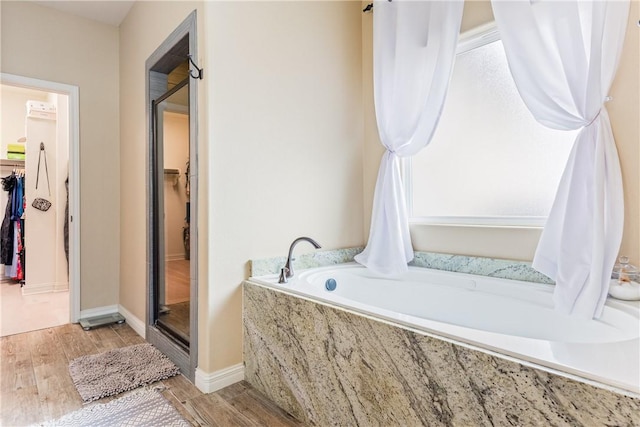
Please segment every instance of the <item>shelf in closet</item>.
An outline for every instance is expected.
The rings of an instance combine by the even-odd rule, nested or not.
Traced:
[[[7,166],[24,167],[25,165],[25,160],[11,159],[0,159],[0,166]]]

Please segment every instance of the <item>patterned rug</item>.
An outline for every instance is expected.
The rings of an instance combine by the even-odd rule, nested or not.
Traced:
[[[100,354],[84,356],[72,360],[69,365],[69,371],[74,384],[83,400],[88,402],[134,389],[179,374],[179,368],[174,364],[163,354],[150,344],[146,343],[110,350]]]
[[[134,426],[164,426],[187,427],[191,425],[180,414],[157,390],[151,389],[137,390],[104,404],[96,403],[52,421],[39,425],[47,427],[61,426],[68,427],[111,427]]]

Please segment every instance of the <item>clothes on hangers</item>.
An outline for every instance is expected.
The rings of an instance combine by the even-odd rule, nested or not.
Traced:
[[[3,189],[9,193],[7,205],[5,211],[5,215],[0,230],[0,263],[6,265],[10,265],[13,263],[14,243],[14,227],[11,219],[12,215],[12,211],[13,199],[12,195],[14,188],[17,184],[17,181],[15,173],[14,173],[2,179],[2,183]]]
[[[24,187],[24,175],[15,171],[12,174],[2,179],[2,183],[3,189],[9,193],[5,214],[0,231],[0,263],[5,264],[5,276],[9,277],[15,280],[24,280],[24,223],[23,216],[25,208]]]

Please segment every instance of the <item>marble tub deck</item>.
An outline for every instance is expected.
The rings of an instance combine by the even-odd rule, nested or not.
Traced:
[[[515,280],[549,284],[553,284],[552,280],[532,268],[529,262],[460,255],[425,252],[414,252],[414,258],[408,265],[439,270],[464,273]],[[354,262],[354,257],[365,249],[361,247],[313,252],[294,257],[293,266],[295,271],[303,269],[314,268]],[[279,273],[286,261],[286,257],[276,257],[272,258],[251,260],[251,276],[255,277]]]
[[[594,426],[599,425],[640,426],[640,400],[452,343],[260,286],[247,281],[244,285],[244,351],[246,380],[297,419],[309,425],[418,426],[506,426],[521,425]]]

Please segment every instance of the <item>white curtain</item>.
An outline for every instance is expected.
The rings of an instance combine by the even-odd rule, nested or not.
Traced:
[[[380,138],[386,150],[382,159],[376,184],[369,240],[365,250],[354,259],[377,273],[394,274],[408,271],[407,263],[413,259],[413,250],[410,238],[404,193],[400,170],[400,158],[413,155],[429,143],[439,120],[447,91],[455,55],[463,8],[463,0],[420,1],[384,0],[374,2],[374,96],[377,122]]]
[[[538,0],[492,0],[493,9],[513,77],[524,102],[537,120],[548,127],[564,130],[582,129],[575,142],[559,186],[555,200],[536,252],[533,267],[556,281],[554,299],[556,310],[587,318],[600,317],[607,295],[611,273],[621,241],[623,226],[623,189],[618,156],[605,104],[618,64],[627,24],[629,1],[576,0],[566,1]]]

